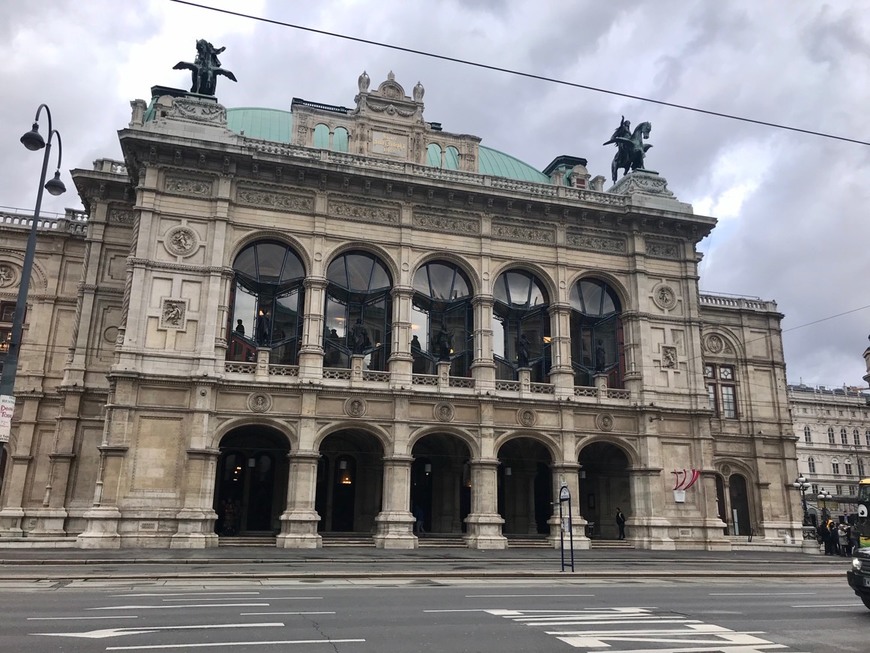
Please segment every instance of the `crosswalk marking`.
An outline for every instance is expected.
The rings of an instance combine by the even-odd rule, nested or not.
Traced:
[[[725,627],[706,623],[679,614],[646,607],[615,607],[572,610],[525,610],[493,609],[484,611],[521,625],[538,628],[572,647],[580,649],[606,649],[611,652],[640,653],[760,653],[765,651],[782,650],[788,647],[762,638],[763,631],[735,631]]]

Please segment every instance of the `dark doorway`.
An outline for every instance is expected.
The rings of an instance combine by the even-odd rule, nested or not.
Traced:
[[[326,436],[320,448],[321,458],[318,468],[315,502],[315,508],[321,518],[319,528],[320,532],[353,533],[373,533],[375,525],[375,518],[381,510],[383,474],[383,449],[380,443],[373,435],[360,431],[345,430]]]
[[[579,457],[581,467],[579,484],[580,490],[579,506],[581,514],[590,524],[589,530],[594,538],[615,539],[619,536],[615,518],[617,507],[630,519],[632,515],[632,508],[628,467],[628,459],[624,451],[615,445],[603,442],[595,442],[583,448]]]
[[[218,534],[224,536],[235,536],[273,534],[280,530],[278,519],[286,503],[286,492],[289,468],[288,454],[289,446],[285,437],[277,431],[268,427],[253,425],[233,430],[221,440],[216,483],[214,508],[218,515],[215,529]]]
[[[729,478],[729,493],[730,507],[729,521],[732,526],[732,535],[748,536],[752,533],[746,480],[744,476],[740,474],[732,474]]]
[[[552,458],[548,449],[540,443],[529,438],[516,438],[505,443],[497,453],[500,463],[498,471],[498,510],[504,520],[503,533],[514,535],[542,535],[549,534],[548,521],[553,514]]]
[[[414,460],[411,471],[410,508],[414,515],[422,518],[422,533],[455,534],[466,532],[465,518],[469,515],[471,505],[470,454],[468,446],[456,437],[443,434],[433,434],[421,438],[413,447]]]

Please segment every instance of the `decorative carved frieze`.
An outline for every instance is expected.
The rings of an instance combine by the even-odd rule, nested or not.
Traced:
[[[680,251],[678,245],[674,242],[654,240],[647,239],[645,243],[646,247],[645,251],[646,255],[655,258],[678,260],[680,257]]]
[[[663,197],[668,198],[673,198],[674,194],[667,189],[667,180],[657,173],[649,171],[639,170],[630,173],[620,178],[608,192],[617,195],[631,195],[636,193]]]
[[[167,112],[167,117],[171,119],[177,119],[214,124],[218,126],[225,126],[227,122],[226,113],[226,109],[221,105],[212,101],[206,101],[184,96],[183,98],[175,98]]]
[[[238,187],[236,198],[238,203],[246,205],[299,213],[311,213],[314,209],[314,198],[308,195],[281,193],[259,188]]]
[[[20,274],[18,266],[5,262],[0,263],[0,289],[17,285]]]
[[[599,252],[621,254],[626,252],[626,244],[624,239],[593,234],[583,233],[573,233],[569,231],[566,235],[566,242],[569,247],[591,251]]]
[[[109,224],[114,224],[128,226],[133,224],[135,220],[135,211],[131,209],[125,209],[113,207],[108,210],[107,220]]]
[[[183,330],[185,322],[187,304],[185,300],[167,299],[163,299],[160,318],[160,327],[162,328]]]
[[[212,180],[207,180],[176,176],[171,175],[167,175],[164,184],[164,189],[166,193],[181,194],[190,196],[205,197],[210,197],[212,194]]]
[[[478,235],[480,232],[480,222],[479,218],[469,217],[460,217],[452,215],[438,214],[423,212],[419,212],[415,210],[413,216],[413,222],[414,226],[419,228],[433,230],[445,233],[458,234]]]
[[[387,224],[399,224],[399,207],[392,205],[360,204],[329,198],[328,205],[328,213],[332,216],[354,220]]]
[[[513,223],[493,222],[492,227],[492,237],[497,239],[514,241],[528,243],[553,244],[555,241],[555,234],[554,230]]]

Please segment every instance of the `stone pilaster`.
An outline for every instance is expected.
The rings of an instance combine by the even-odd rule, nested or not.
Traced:
[[[413,533],[414,518],[409,509],[411,466],[414,460],[413,456],[401,455],[392,455],[384,458],[383,473],[383,508],[375,519],[376,525],[375,543],[378,548],[395,549],[412,549],[417,547],[417,538]]]
[[[504,522],[497,509],[497,471],[499,463],[498,459],[487,459],[471,460],[472,485],[471,512],[466,519],[468,534],[465,539],[470,548],[483,549],[507,549],[507,540],[502,534],[502,526]]]
[[[322,548],[322,539],[318,532],[320,517],[315,509],[315,498],[318,462],[321,456],[317,451],[294,451],[287,454],[290,461],[288,481],[286,510],[280,515],[281,531],[277,538],[276,545],[280,548]]]

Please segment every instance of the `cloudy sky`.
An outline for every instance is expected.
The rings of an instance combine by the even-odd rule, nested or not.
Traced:
[[[115,132],[128,124],[132,98],[148,99],[151,85],[188,87],[190,73],[171,69],[178,60],[192,61],[197,37],[228,48],[220,59],[240,81],[219,80],[217,96],[228,107],[256,106],[289,109],[292,97],[352,106],[358,73],[367,70],[375,86],[392,70],[407,90],[420,80],[426,88],[426,119],[442,122],[447,131],[477,134],[490,147],[509,153],[541,169],[561,153],[587,157],[591,173],[608,175],[613,149],[601,147],[623,114],[635,124],[649,120],[653,127],[647,165],[663,174],[679,199],[720,220],[715,232],[702,242],[701,287],[703,291],[755,296],[776,301],[782,314],[789,383],[865,386],[863,357],[870,326],[870,147],[691,112],[622,97],[548,83],[220,14],[164,0],[0,0],[0,205],[33,210],[41,158],[18,144],[40,103],[47,103],[63,140],[63,170],[90,166],[97,157],[121,158]],[[239,9],[250,14],[630,94],[870,142],[870,13],[857,2],[822,2],[667,0],[622,2],[529,0],[355,0],[315,2],[200,0],[209,6]],[[46,194],[43,209],[57,212],[80,205],[73,192],[56,199]]]

